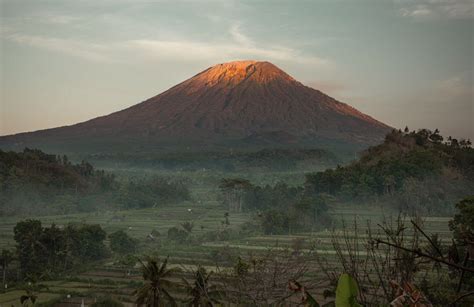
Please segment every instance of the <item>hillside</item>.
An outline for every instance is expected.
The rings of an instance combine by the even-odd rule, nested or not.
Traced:
[[[117,180],[113,174],[100,170],[96,170],[90,163],[82,161],[78,164],[72,164],[66,156],[57,156],[48,154],[36,149],[26,149],[21,152],[5,152],[0,150],[0,216],[13,215],[25,215],[66,214],[76,212],[84,212],[106,210],[122,208],[142,208],[154,206],[173,201],[177,202],[189,198],[189,193],[187,188],[182,182],[172,181],[162,178],[152,178],[148,180]]]
[[[158,95],[124,110],[74,125],[9,136],[0,137],[0,147],[19,150],[27,146],[55,152],[135,152],[185,149],[191,146],[194,150],[214,148],[238,148],[242,146],[262,148],[274,147],[315,146],[319,147],[342,146],[351,146],[355,148],[362,148],[381,142],[385,134],[391,130],[388,126],[355,109],[297,81],[274,65],[268,62],[238,61],[213,66],[185,81]]]
[[[352,202],[386,202],[398,207],[403,210],[425,210],[429,213],[445,212],[453,210],[452,205],[467,195],[466,191],[474,191],[474,151],[469,140],[459,140],[449,137],[445,142],[438,130],[432,131],[423,129],[416,131],[393,131],[386,136],[385,140],[382,144],[371,147],[361,154],[360,159],[347,166],[307,175],[305,187],[307,195],[317,195],[324,194],[333,196],[341,201]]]

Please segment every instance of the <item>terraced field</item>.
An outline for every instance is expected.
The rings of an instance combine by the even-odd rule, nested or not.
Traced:
[[[296,243],[301,253],[315,253],[326,258],[329,265],[335,267],[339,266],[332,243],[332,233],[330,229],[317,232],[297,233],[290,235],[256,235],[224,241],[200,241],[193,244],[177,244],[165,240],[168,229],[187,221],[194,222],[193,236],[198,237],[209,231],[222,229],[226,208],[222,207],[216,197],[216,191],[201,185],[193,185],[193,201],[147,209],[120,211],[113,211],[55,216],[33,217],[40,219],[44,225],[56,224],[60,226],[73,222],[80,223],[99,224],[109,233],[121,229],[125,230],[133,237],[140,241],[140,248],[143,253],[156,253],[162,257],[169,256],[171,265],[183,269],[176,281],[181,277],[190,278],[191,271],[199,264],[210,270],[216,270],[216,262],[222,270],[230,269],[233,264],[226,256],[256,256],[266,253],[268,249],[277,250],[293,249]],[[45,282],[48,288],[42,290],[38,298],[39,302],[49,302],[60,301],[80,305],[84,299],[86,305],[91,303],[98,297],[109,295],[126,304],[133,305],[133,290],[140,284],[141,278],[138,267],[126,268],[120,266],[111,258],[90,267],[79,275],[56,281]],[[362,246],[367,240],[366,232],[369,222],[373,230],[385,218],[396,217],[395,212],[382,207],[349,208],[333,205],[330,212],[340,232],[344,220],[348,227],[346,234],[352,235]],[[449,217],[424,217],[424,228],[429,233],[438,233],[443,241],[449,243],[451,235],[448,226]],[[14,248],[13,228],[20,218],[2,218],[0,222],[0,248]],[[0,306],[19,306],[19,298],[25,291],[12,289],[0,294]],[[254,214],[231,212],[229,216],[230,228],[237,229],[244,223],[254,218]],[[161,236],[155,241],[151,242],[146,237],[154,230],[160,231]],[[309,274],[315,277],[325,277],[314,267]],[[176,290],[174,296],[184,300],[186,294],[181,290]],[[355,219],[357,223],[357,234],[350,230]],[[323,288],[314,292],[321,298]]]

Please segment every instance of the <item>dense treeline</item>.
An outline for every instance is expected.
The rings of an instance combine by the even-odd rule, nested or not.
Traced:
[[[259,225],[264,234],[290,234],[294,231],[312,231],[327,227],[331,224],[331,220],[328,214],[328,207],[325,198],[321,196],[309,197],[305,197],[303,187],[291,187],[284,183],[278,183],[274,186],[267,185],[262,187],[251,184],[248,180],[236,178],[234,179],[222,179],[220,186],[222,200],[225,206],[227,206],[229,211],[252,211],[257,213]]]
[[[14,259],[18,262],[16,278],[31,280],[42,279],[46,280],[83,269],[89,264],[102,260],[113,255],[111,251],[117,255],[130,257],[137,252],[139,241],[129,236],[123,229],[107,234],[100,224],[71,223],[64,225],[57,225],[43,226],[41,220],[27,219],[17,223],[13,230],[16,244],[15,250],[3,249],[0,255],[0,262],[3,267],[2,272],[5,278],[8,267]],[[107,247],[106,243],[107,237],[110,241]],[[10,255],[6,260],[6,254]]]
[[[445,142],[438,130],[432,131],[424,129],[416,131],[406,131],[395,130],[387,135],[383,144],[369,148],[359,160],[346,167],[339,167],[322,172],[306,175],[305,195],[316,195],[327,194],[338,197],[342,200],[353,200],[367,201],[379,197],[386,197],[398,201],[398,206],[403,209],[419,204],[424,204],[428,211],[444,210],[445,205],[453,202],[451,198],[458,198],[464,196],[461,192],[474,188],[474,151],[469,140],[457,140],[449,137]]]
[[[114,176],[99,170],[94,170],[92,165],[84,161],[79,164],[73,164],[68,160],[67,156],[59,156],[43,153],[41,150],[25,148],[23,152],[18,153],[14,152],[5,152],[0,150],[0,178],[2,183],[2,187],[9,186],[16,184],[27,184],[41,186],[54,187],[59,190],[83,193],[84,192],[98,190],[105,190],[111,187],[114,183]]]
[[[383,202],[405,212],[422,211],[431,214],[449,213],[454,210],[452,203],[465,196],[465,190],[474,189],[474,151],[469,140],[459,140],[449,137],[445,142],[438,130],[432,131],[424,129],[410,132],[407,128],[404,132],[395,130],[387,135],[383,144],[369,148],[362,155],[360,159],[345,167],[339,167],[321,172],[307,174],[304,187],[291,187],[281,182],[273,186],[255,186],[246,179],[236,178],[223,178],[220,184],[222,203],[231,211],[259,211],[265,233],[285,233],[291,229],[292,219],[299,221],[298,228],[308,229],[308,218],[316,209],[320,218],[313,218],[313,223],[323,227],[329,224],[324,218],[328,200],[339,202],[362,203]]]
[[[166,170],[184,170],[193,171],[205,169],[223,171],[248,170],[257,169],[275,171],[282,171],[300,169],[313,165],[323,167],[332,167],[338,164],[341,160],[331,152],[321,149],[302,149],[296,148],[292,149],[272,148],[255,151],[239,151],[235,150],[227,151],[201,152],[190,152],[184,151],[171,153],[153,154],[146,153],[133,155],[119,154],[114,155],[100,154],[89,155],[87,159],[95,162],[101,165],[120,165],[125,167],[156,168]]]
[[[22,152],[5,152],[0,150],[0,215],[29,214],[41,215],[46,214],[65,214],[75,212],[83,212],[101,209],[134,208],[142,208],[156,206],[164,203],[177,202],[190,198],[186,182],[161,178],[138,179],[132,180],[119,180],[112,174],[94,168],[90,163],[83,161],[78,164],[71,163],[67,156],[59,156],[47,154],[35,149],[26,149]]]
[[[156,177],[145,179],[139,179],[129,180],[122,183],[117,194],[118,196],[118,202],[122,208],[131,209],[139,208],[156,207],[164,203],[172,203],[179,202],[190,199],[190,193],[185,181],[183,180],[171,180],[166,178]]]
[[[70,224],[63,227],[59,227],[53,224],[49,227],[43,227],[40,220],[26,220],[17,223],[14,229],[14,238],[17,244],[17,254],[21,270],[23,276],[33,279],[42,276],[44,279],[48,274],[53,275],[78,267],[85,263],[104,258],[108,254],[104,241],[106,237],[106,233],[99,225],[79,224]]]

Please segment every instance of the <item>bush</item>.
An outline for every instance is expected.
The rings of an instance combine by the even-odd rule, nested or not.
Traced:
[[[109,235],[110,243],[110,248],[115,252],[121,254],[126,254],[132,252],[136,250],[138,244],[137,240],[129,236],[125,231],[121,230],[119,230]]]
[[[168,239],[179,243],[183,243],[187,240],[189,233],[184,230],[177,227],[173,227],[168,230]]]

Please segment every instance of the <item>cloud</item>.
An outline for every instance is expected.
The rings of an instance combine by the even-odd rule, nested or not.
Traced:
[[[178,58],[182,60],[189,60],[202,59],[218,61],[222,61],[240,59],[273,60],[284,61],[317,65],[326,65],[331,64],[329,60],[324,58],[313,56],[305,55],[295,49],[281,46],[267,46],[264,48],[255,44],[252,39],[245,35],[241,30],[239,25],[232,25],[229,30],[231,40],[227,42],[203,42],[188,40],[159,40],[147,39],[133,40],[127,41],[130,47],[138,49],[143,53],[158,58]]]
[[[158,58],[174,58],[186,61],[193,60],[200,60],[204,59],[208,60],[243,59],[270,60],[275,60],[322,65],[329,64],[328,60],[316,57],[307,56],[303,56],[295,50],[289,48],[279,47],[269,47],[264,49],[257,47],[241,45],[233,43],[223,44],[206,43],[190,41],[143,40],[132,40],[128,42],[129,47],[139,50],[146,56]]]
[[[54,38],[35,35],[29,35],[14,33],[7,33],[2,35],[4,39],[24,45],[57,52],[58,52],[92,61],[109,62],[112,60],[106,54],[109,49],[105,45],[69,39]]]
[[[211,42],[195,41],[184,39],[179,40],[141,39],[114,41],[107,43],[100,43],[77,40],[16,33],[9,31],[2,31],[2,38],[19,44],[48,50],[92,61],[105,62],[127,62],[139,59],[148,60],[173,60],[186,61],[207,60],[216,62],[240,59],[273,60],[318,65],[325,65],[330,64],[330,60],[314,56],[303,55],[298,50],[280,46],[268,46],[264,48],[256,46],[252,40],[243,34],[238,26],[232,26],[229,30],[231,40],[226,42]]]
[[[230,33],[235,42],[239,43],[245,46],[250,46],[255,44],[251,41],[251,39],[244,35],[240,30],[240,26],[238,25],[232,25],[230,29]]]
[[[64,25],[73,23],[78,21],[82,19],[81,18],[76,16],[66,15],[53,15],[47,14],[43,16],[41,16],[41,20],[46,23],[58,25]]]
[[[403,6],[400,10],[401,15],[419,20],[436,19],[469,19],[474,18],[474,5],[472,0],[398,0],[397,3]]]

